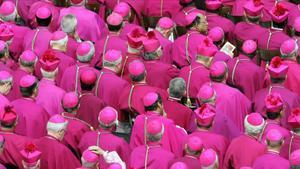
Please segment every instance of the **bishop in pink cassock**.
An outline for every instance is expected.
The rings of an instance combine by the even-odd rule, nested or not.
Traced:
[[[66,93],[63,97],[61,101],[61,104],[64,110],[64,111],[61,112],[61,114],[68,122],[67,130],[65,134],[62,142],[75,154],[77,158],[80,158],[80,154],[81,154],[80,150],[78,147],[79,143],[81,139],[84,134],[85,133],[90,131],[94,128],[89,124],[88,123],[77,118],[76,119],[76,115],[79,105],[79,97],[73,92],[69,92],[71,93]]]
[[[228,139],[221,135],[215,133],[210,129],[213,124],[216,113],[214,108],[211,105],[207,104],[203,104],[201,107],[195,110],[196,115],[196,119],[197,129],[189,136],[198,136],[202,141],[205,148],[205,149],[209,149],[210,148],[215,150],[217,154],[218,154],[220,167],[222,168],[225,155],[229,143]]]
[[[300,163],[299,159],[300,155],[300,150],[297,150],[293,151],[290,158],[289,157],[290,166],[291,168],[295,167],[299,167]]]
[[[103,67],[100,72],[100,74],[96,82],[95,91],[95,96],[96,96],[103,100],[104,103],[114,108],[119,112],[119,100],[114,98],[119,97],[123,91],[125,87],[129,86],[128,82],[118,76],[121,71],[122,59],[122,54],[120,51],[114,50],[108,50],[104,56],[103,59]]]
[[[286,159],[290,159],[291,157],[291,153],[296,150],[300,149],[300,138],[298,130],[300,122],[299,120],[300,110],[299,108],[294,108],[296,109],[293,109],[289,117],[288,118],[288,122],[290,126],[291,126],[293,130],[291,132],[290,130],[291,136],[284,139],[284,142],[280,151],[280,155]]]
[[[201,153],[201,154],[199,159],[201,164],[201,167],[204,168],[215,167],[215,168],[217,167],[222,168],[222,166],[220,166],[220,164],[218,160],[219,160],[219,156],[218,155],[214,149],[207,149],[205,150]],[[242,169],[244,168],[239,168]]]
[[[65,15],[70,14],[72,14],[76,16],[78,23],[77,28],[76,30],[80,38],[86,41],[90,41],[95,42],[100,38],[105,26],[105,24],[102,18],[101,18],[95,13],[86,9],[84,5],[86,1],[80,0],[71,0],[71,6],[60,11],[59,19],[59,23]]]
[[[95,131],[91,131],[87,132],[83,135],[79,145],[78,146],[81,152],[82,152],[91,146],[98,146],[102,149],[106,150],[107,151],[116,151],[122,160],[128,165],[129,163],[129,155],[131,152],[130,148],[128,144],[125,140],[114,135],[113,133],[115,129],[118,115],[116,110],[114,108],[110,107],[106,107],[100,111],[99,114],[98,118],[99,126],[97,130]],[[101,168],[105,168],[109,166],[102,157],[100,157],[99,162],[99,167]]]
[[[39,89],[38,94],[36,99],[36,103],[44,107],[44,109],[49,113],[49,117],[55,114],[59,114],[62,110],[61,101],[65,93],[66,92],[55,84],[55,80],[58,73],[58,67],[60,63],[60,59],[54,55],[49,53],[45,53],[39,61],[41,65],[41,69],[40,69],[43,76],[43,77],[39,83]]]
[[[16,127],[16,133],[26,136],[34,138],[38,138],[46,135],[46,125],[49,118],[49,115],[47,111],[41,106],[36,103],[36,97],[38,93],[38,82],[35,76],[29,75],[27,75],[22,77],[19,83],[20,83],[20,89],[22,96],[22,98],[15,100],[11,103],[14,107],[16,111],[18,114],[18,123]]]
[[[225,155],[223,168],[240,168],[244,166],[252,166],[257,157],[261,156],[262,155],[266,152],[266,146],[258,141],[257,138],[261,131],[264,125],[264,120],[262,116],[258,113],[252,113],[248,115],[247,115],[244,122],[245,128],[246,133],[236,138],[231,142]]]
[[[280,149],[283,143],[284,138],[282,134],[278,130],[274,129],[273,129],[269,131],[268,132],[266,138],[267,142],[266,142],[268,147],[268,151],[264,154],[258,157],[257,158],[254,163],[253,165],[253,169],[267,168],[278,169],[290,169],[290,164],[288,160],[286,159],[285,159],[279,155]]]
[[[47,124],[47,135],[36,140],[35,143],[37,145],[37,149],[42,152],[40,163],[41,168],[56,169],[73,169],[80,166],[80,162],[79,161],[72,153],[67,147],[60,142],[63,138],[65,132],[67,128],[68,122],[64,117],[58,114],[53,116],[49,119],[49,120]],[[62,133],[63,134],[58,134],[58,133]]]
[[[38,150],[37,149],[36,145],[32,143],[27,143],[21,151],[19,151],[22,157],[22,163],[24,168],[38,168],[40,164],[40,158],[42,153]]]
[[[243,53],[231,60],[227,61],[229,71],[228,72],[228,77],[227,82],[241,90],[248,98],[251,102],[254,98],[255,92],[263,88],[263,86],[265,78],[265,70],[262,68],[258,66],[252,61],[251,54],[255,52],[257,48],[256,42],[252,40],[247,40],[243,43],[242,50]]]
[[[92,70],[85,70],[80,73],[80,84],[81,88],[80,97],[80,106],[76,115],[78,118],[88,123],[95,128],[97,128],[98,124],[97,118],[98,116],[99,111],[105,106],[104,102],[99,98],[95,96],[93,90],[95,86],[97,78],[97,74]]]
[[[162,145],[163,148],[172,152],[177,156],[175,157],[180,157],[182,154],[183,142],[186,136],[186,134],[185,130],[175,125],[173,121],[165,117],[165,114],[161,106],[162,104],[161,98],[160,95],[154,92],[148,92],[143,98],[143,104],[145,108],[146,113],[140,115],[136,117],[134,125],[132,129],[132,132],[130,141],[130,145],[132,149],[138,146],[143,145],[146,143],[145,136],[145,130],[144,130],[149,120],[150,121],[153,119],[159,119],[164,125],[164,129],[165,131],[161,141]]]
[[[169,82],[172,78],[177,77],[179,73],[179,71],[176,67],[169,64],[163,62],[159,60],[162,56],[163,52],[162,47],[159,41],[156,37],[154,31],[151,31],[147,33],[147,39],[143,41],[144,55],[143,55],[145,67],[147,72],[147,78],[146,80],[149,85],[157,87],[165,90],[168,88]],[[157,77],[161,77],[158,80]]]
[[[139,146],[133,149],[133,150],[130,156],[130,162],[129,167],[134,168],[144,168],[153,169],[157,168],[164,169],[168,169],[168,164],[171,160],[175,158],[174,154],[168,150],[164,149],[162,145],[162,137],[164,137],[166,133],[167,124],[166,124],[159,118],[155,119],[148,119],[145,127],[142,128],[145,130],[144,136],[146,140],[145,139],[145,144]],[[160,157],[165,157],[163,158]]]
[[[49,43],[52,37],[52,33],[49,30],[49,25],[52,17],[50,9],[47,7],[43,6],[39,8],[38,8],[35,14],[35,16],[38,22],[38,27],[35,29],[27,32],[24,37],[23,45],[23,49],[25,50],[29,50],[34,51],[40,58],[44,52],[48,49]]]

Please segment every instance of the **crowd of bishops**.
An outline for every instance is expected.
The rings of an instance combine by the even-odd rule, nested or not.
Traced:
[[[0,0],[0,169],[300,169],[300,0],[103,0]]]

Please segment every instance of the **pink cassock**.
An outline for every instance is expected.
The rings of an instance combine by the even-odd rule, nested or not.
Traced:
[[[81,157],[81,153],[78,147],[79,144],[81,139],[84,134],[85,133],[90,131],[94,128],[87,123],[75,117],[75,115],[68,113],[62,113],[62,115],[68,122],[68,126],[62,142],[63,143],[75,154],[77,158],[79,158]]]
[[[267,152],[267,153],[261,156],[256,159],[253,165],[253,169],[290,169],[290,164],[288,160],[281,157],[280,156],[280,155],[274,152]]]
[[[96,41],[95,48],[95,55],[92,60],[91,63],[92,66],[95,66],[102,67],[102,61],[103,57],[107,51],[112,50],[112,49],[121,51],[123,55],[125,55],[127,50],[127,43],[126,41],[121,39],[118,34],[112,33],[108,34],[110,35],[105,36],[99,40]]]
[[[297,5],[292,4],[292,5],[289,11],[288,20],[288,24],[289,26],[293,26],[295,19],[300,16],[300,6],[299,4]],[[286,3],[290,3],[288,2],[283,2]]]
[[[243,16],[244,14],[244,10],[243,6],[249,1],[246,0],[238,0],[234,1],[234,3],[232,7],[231,15],[236,16]]]
[[[236,24],[234,29],[233,31],[233,35],[235,39],[241,42],[243,42],[250,39],[255,41],[259,38],[261,33],[265,30],[264,28],[257,24],[245,22],[240,22]]]
[[[54,53],[56,57],[60,59],[60,62],[58,66],[58,75],[57,73],[55,81],[57,85],[60,85],[62,77],[64,72],[67,68],[76,64],[76,61],[72,58],[69,56],[65,54],[67,53],[58,50],[52,49],[51,49]],[[41,66],[41,65],[38,61],[35,66],[35,75],[40,79],[42,79],[42,75],[40,70]]]
[[[76,60],[76,56],[77,58],[76,53],[77,47],[78,47],[80,43],[76,41],[76,40],[69,36],[68,37],[67,49],[66,52],[65,52],[67,56],[69,56],[74,59]]]
[[[0,94],[0,108],[2,109],[4,106],[9,105],[9,101],[4,95]]]
[[[251,101],[244,95],[241,92],[234,88],[230,87],[225,84],[221,83],[211,83],[212,86],[216,92],[217,97],[216,100],[217,109],[228,117],[236,126],[239,130],[241,132],[245,131],[244,130],[244,119],[246,115],[250,112],[251,112]]]
[[[61,80],[60,87],[66,91],[67,92],[79,92],[81,91],[79,75],[86,70],[93,70],[98,76],[99,72],[99,71],[85,63],[83,63],[77,62],[75,65],[67,67],[63,73]],[[76,76],[77,75],[79,76]]]
[[[12,75],[13,75],[13,87],[9,94],[10,95],[11,95],[10,99],[11,101],[17,99],[21,98],[21,96],[19,84],[21,78],[26,75],[28,75],[31,73],[24,71],[26,70],[23,70],[19,68],[15,70]]]
[[[283,158],[288,159],[289,159],[290,156],[293,151],[300,149],[300,136],[294,133],[292,133],[292,136],[288,138],[285,139],[282,148],[281,146],[280,154]]]
[[[50,117],[56,114],[60,114],[63,110],[61,103],[63,97],[66,92],[62,89],[60,87],[56,86],[54,81],[44,78],[39,82],[38,93],[38,94],[36,98],[36,102],[37,104],[42,106],[48,113]]]
[[[142,13],[146,16],[155,17],[157,17],[166,16],[171,18],[173,16],[178,12],[179,12],[181,7],[179,3],[179,0],[145,0],[144,3],[144,9]]]
[[[13,23],[9,24],[12,26],[12,30],[14,33],[13,39],[11,44],[9,46],[9,50],[11,57],[17,60],[23,51],[23,45],[24,37],[30,29],[27,27],[23,26],[19,26]]]
[[[226,63],[230,60],[232,59],[231,56],[228,55],[223,52],[219,51],[217,51],[213,58],[212,64],[213,63],[219,61],[224,61]]]
[[[203,142],[205,149],[209,149],[210,148],[216,151],[217,154],[219,158],[219,164],[221,169],[223,166],[223,162],[227,148],[228,148],[230,142],[223,136],[209,131],[204,131],[198,130],[194,132],[189,136],[196,136],[200,137]]]
[[[22,161],[23,158],[22,157],[19,151],[23,149],[24,149],[25,145],[33,141],[30,138],[16,134],[12,132],[2,131],[0,131],[0,134],[4,137],[5,141],[3,152],[1,154],[0,159],[1,163],[7,166],[13,166],[17,168],[23,168]]]
[[[173,62],[176,66],[181,68],[188,65],[194,61],[195,61],[197,53],[197,48],[199,44],[200,43],[193,43],[196,42],[201,42],[205,37],[205,36],[195,31],[188,31],[188,33],[184,35],[181,36],[175,40],[172,46],[172,50]],[[188,49],[188,52],[186,52],[186,49]],[[188,43],[185,42],[189,41],[188,42]]]
[[[76,117],[86,122],[92,126],[92,127],[97,128],[99,124],[98,119],[99,112],[106,106],[102,100],[94,95],[92,92],[82,91],[80,97],[80,106],[77,112]]]
[[[130,23],[127,21],[123,21],[124,25],[120,32],[119,37],[124,40],[127,41],[127,34],[131,32],[133,29],[137,29],[137,28],[142,30],[145,29],[140,26],[136,24]]]
[[[172,58],[171,51],[173,42],[168,39],[165,37],[159,32],[155,30],[154,31],[156,37],[159,41],[162,47],[163,53],[163,54],[160,58],[161,61],[165,63],[172,64],[173,60],[172,62]]]
[[[123,62],[122,64],[122,68],[120,76],[122,78],[128,82],[131,83],[131,80],[129,74],[128,67],[131,62],[135,60],[139,60],[143,62],[143,61],[141,57],[141,55],[131,54],[127,52],[125,56],[123,57],[122,62]]]
[[[164,106],[164,110],[166,113],[168,118],[174,121],[175,124],[183,128],[187,131],[191,131],[191,125],[195,123],[195,119],[194,114],[192,110],[185,106],[180,103],[180,100],[176,100],[169,97],[164,103],[163,106]]]
[[[183,67],[180,71],[179,76],[180,77],[184,79],[186,83],[187,89],[188,94],[190,98],[197,98],[197,95],[199,90],[202,86],[205,83],[210,82],[209,71],[210,70],[203,65],[204,64],[199,63],[196,61],[197,62],[192,62],[191,66],[187,66]],[[189,79],[189,75],[190,77],[190,82]],[[192,70],[191,72],[189,71]]]
[[[3,2],[6,1],[10,1],[14,3],[16,6],[17,4],[17,11],[19,15],[25,22],[26,23],[28,23],[28,12],[30,8],[31,5],[40,0],[25,0],[27,1],[20,0],[22,1],[18,0],[3,0]],[[16,3],[17,2],[19,3]]]
[[[18,134],[26,136],[33,138],[38,138],[46,135],[46,127],[48,120],[50,116],[49,115],[43,107],[39,105],[33,100],[29,98],[22,98],[15,100],[11,103],[16,111],[18,116],[18,120],[15,131]]]
[[[146,168],[149,169],[168,169],[168,166],[169,162],[175,158],[174,154],[160,146],[159,143],[153,143],[149,145],[148,153],[146,156],[147,151],[147,147],[144,145],[139,146],[134,149],[133,150],[130,156],[130,163],[129,168],[138,169]],[[145,166],[145,162],[147,159],[147,166]]]
[[[119,100],[115,98],[121,97],[120,96],[121,94],[125,88],[129,86],[129,83],[126,81],[122,79],[114,72],[105,68],[103,68],[100,73],[99,79],[97,82],[95,89],[95,95],[101,99],[102,99],[105,104],[110,106],[114,108],[119,112]]]
[[[264,81],[265,75],[265,70],[261,67],[257,66],[251,59],[241,54],[239,56],[234,58],[234,59],[228,61],[227,66],[228,64],[228,69],[229,71],[227,81],[228,82],[236,87],[247,96],[249,100],[253,101],[256,90],[257,91],[263,88]]]
[[[261,138],[261,142],[264,143],[266,143],[266,136],[268,132],[269,131],[273,129],[276,129],[277,130],[282,134],[283,138],[287,138],[291,137],[291,135],[290,131],[280,125],[280,122],[279,122],[272,120],[268,120],[270,119],[266,120],[266,126],[263,131]]]
[[[38,27],[37,29],[31,30],[26,33],[24,37],[23,46],[23,50],[32,50],[36,53],[38,57],[41,57],[48,48],[49,47],[49,43],[52,37],[52,33],[49,31],[47,27]]]
[[[1,61],[0,62],[0,70],[2,71],[6,71],[12,73],[13,72],[11,68],[10,68],[8,64]]]
[[[28,24],[29,24],[33,27],[37,27],[36,18],[36,13],[38,9],[42,7],[46,7],[51,10],[52,18],[51,22],[49,26],[49,30],[52,32],[56,31],[60,26],[59,18],[60,8],[55,6],[53,2],[51,1],[45,0],[41,0],[43,1],[38,1],[32,4],[31,3],[30,9],[28,13]]]
[[[285,112],[282,118],[281,119],[281,125],[287,128],[288,128],[287,119],[292,109],[300,106],[300,98],[298,95],[287,89],[283,86],[281,85],[271,85],[271,86],[260,90],[256,92],[254,99],[254,110],[263,114],[264,116],[265,108],[265,101],[264,103],[265,98],[269,93],[274,92],[279,93],[284,101],[285,107]]]
[[[72,153],[69,149],[58,140],[55,138],[51,136],[47,135],[35,141],[38,150],[42,152],[41,159],[40,158],[41,164],[40,168],[55,169],[74,169],[81,166],[79,160]]]
[[[185,155],[185,156],[178,158],[175,159],[169,162],[169,167],[173,165],[172,164],[176,163],[177,162],[181,162],[185,163],[188,168],[189,169],[201,169],[201,167],[200,160],[196,157],[188,155]]]
[[[137,83],[130,86],[126,86],[123,91],[119,97],[119,107],[122,112],[128,112],[128,111],[137,113],[138,114],[143,114],[145,113],[144,106],[142,98],[147,94],[150,92],[155,92],[159,93],[163,101],[166,99],[168,94],[167,94],[165,90],[151,86],[146,83]],[[119,116],[122,120],[123,115],[127,113],[121,113],[123,114]],[[130,94],[131,92],[131,96]]]
[[[207,12],[206,14],[208,25],[208,29],[211,29],[218,26],[219,28],[220,26],[226,35],[230,35],[230,34],[234,29],[235,26],[233,22],[230,20],[217,14],[213,13],[211,13]]]
[[[170,80],[171,80],[179,75],[179,71],[176,67],[166,63],[164,63],[159,60],[153,60],[151,61],[144,61],[145,69],[146,67],[147,75],[146,80],[149,85],[153,86],[166,90],[169,88],[169,84]],[[157,78],[158,76],[159,78],[159,79]]]
[[[300,77],[296,75],[298,74],[299,76],[300,70],[300,65],[295,61],[289,60],[285,60],[284,63],[288,65],[289,69],[288,68],[287,78],[286,78],[284,86],[300,96],[300,91],[299,87],[300,83]]]
[[[269,11],[273,8],[274,8],[274,6],[277,1],[275,0],[262,0],[263,5],[264,3],[264,9],[263,7],[261,21],[264,22],[268,22],[272,20],[271,16]],[[283,0],[279,2],[282,3],[283,1],[285,3],[284,6],[289,10],[290,10],[288,6],[285,6],[285,4],[286,4],[285,1],[287,1],[288,0]]]
[[[190,7],[186,7],[182,9],[173,16],[172,15],[172,20],[175,22],[177,26],[185,27],[186,26],[186,22],[185,18],[188,14],[192,12],[196,12],[200,13],[205,14],[205,11],[197,9],[195,6],[188,6]]]
[[[238,169],[244,166],[252,166],[256,158],[264,154],[267,150],[266,145],[259,142],[254,138],[250,136],[244,134],[234,139],[230,144],[227,150],[224,160],[224,164],[223,168],[225,169],[234,168]]]
[[[57,23],[60,23],[63,17],[68,14],[72,14],[76,16],[78,25],[76,30],[80,38],[84,40],[88,40],[94,42],[96,42],[101,37],[101,33],[102,33],[105,26],[105,23],[102,18],[101,18],[95,13],[91,11],[90,11],[84,7],[80,6],[70,6],[72,7],[65,8],[60,11],[59,22]]]
[[[259,35],[257,43],[259,48],[267,50],[279,50],[282,43],[287,40],[291,38],[290,37],[282,31],[278,31],[269,29],[268,28],[264,28],[264,30]]]
[[[131,151],[131,150],[128,144],[123,138],[115,136],[115,135],[111,133],[111,131],[100,129],[96,131],[91,131],[87,132],[83,135],[78,147],[80,149],[81,153],[89,147],[91,146],[95,146],[95,145],[99,146],[106,151],[116,151],[122,160],[128,165],[129,163],[129,159]],[[109,166],[101,156],[99,166],[101,168],[106,168]]]
[[[164,133],[161,142],[163,148],[172,152],[177,157],[181,157],[183,152],[184,140],[185,140],[187,135],[185,131],[181,128],[177,127],[173,122],[172,120],[168,119],[165,117],[161,116],[156,112],[147,112],[146,114],[140,115],[135,119],[134,126],[133,125],[130,141],[130,146],[133,150],[136,147],[140,146],[145,144],[145,122],[155,119],[161,120],[164,126]]]

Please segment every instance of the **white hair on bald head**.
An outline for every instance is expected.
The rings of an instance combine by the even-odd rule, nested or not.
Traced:
[[[83,157],[81,157],[82,166],[85,167],[90,168],[97,164],[97,162],[93,163],[85,161]]]
[[[47,131],[55,132],[56,133],[62,130],[66,130],[68,123],[67,121],[63,123],[56,123],[48,122],[47,125]]]
[[[45,71],[44,69],[40,68],[41,72],[43,77],[46,78],[50,79],[55,77],[56,76],[58,72],[58,68],[57,67],[54,71],[48,72],[50,71]]]
[[[17,12],[16,8],[15,8],[13,13],[5,16],[3,15],[0,16],[2,20],[7,21],[14,21],[16,17],[17,13]]]
[[[217,164],[218,166],[219,161],[218,163],[218,157],[216,153],[216,160],[215,161],[212,165],[205,167],[202,166],[201,169],[214,169]]]
[[[90,41],[86,41],[86,42],[90,43],[91,47],[89,53],[84,56],[81,56],[77,54],[77,60],[79,60],[81,62],[89,62],[91,60],[95,53],[95,49],[94,44]]]
[[[76,16],[72,14],[67,14],[69,15],[65,15],[61,21],[61,28],[63,32],[68,33],[73,33],[75,30],[77,26],[77,20]]]
[[[244,120],[244,126],[247,133],[252,134],[259,134],[262,130],[264,126],[265,122],[263,119],[263,121],[260,125],[256,126],[251,125],[248,121],[247,119],[249,115],[247,115]]]
[[[50,46],[57,45],[65,45],[68,41],[68,36],[63,37],[65,38],[55,41],[56,40],[51,40],[50,42]]]

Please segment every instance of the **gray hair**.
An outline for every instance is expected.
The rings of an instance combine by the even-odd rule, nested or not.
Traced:
[[[69,15],[65,15],[61,21],[61,28],[63,32],[68,33],[73,33],[75,30],[77,26],[77,20],[76,16],[72,14],[67,14]]]
[[[42,76],[45,78],[53,78],[57,75],[58,71],[58,69],[57,67],[54,71],[50,72],[46,71],[41,68],[40,68]]]
[[[180,98],[184,95],[186,88],[186,84],[185,79],[177,77],[179,78],[175,78],[170,81],[169,86],[169,95],[172,97],[176,98]]]
[[[5,21],[14,21],[16,17],[17,13],[17,12],[16,8],[15,8],[13,13],[5,16],[3,15],[1,15],[1,19]]]

